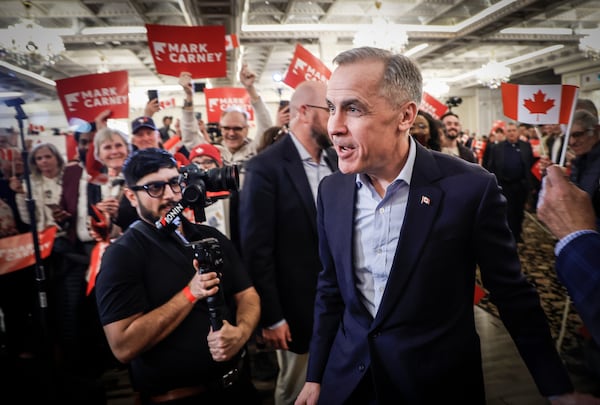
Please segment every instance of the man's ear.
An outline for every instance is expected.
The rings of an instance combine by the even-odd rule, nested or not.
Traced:
[[[125,188],[123,192],[126,198],[129,200],[132,207],[137,207],[138,202],[137,201],[137,197],[136,193],[129,189],[130,188]]]
[[[418,111],[418,106],[413,102],[409,102],[403,107],[402,114],[399,118],[398,126],[399,130],[404,131],[409,130],[413,124],[416,118]]]

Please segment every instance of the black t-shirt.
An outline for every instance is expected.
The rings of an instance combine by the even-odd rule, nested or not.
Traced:
[[[160,231],[150,224],[143,222],[152,237],[132,225],[125,233],[107,248],[102,258],[101,268],[96,281],[96,296],[101,323],[105,325],[139,313],[147,313],[167,302],[187,285],[194,274],[192,249],[183,245],[174,233]],[[161,393],[175,388],[204,384],[222,375],[222,366],[212,360],[207,343],[210,324],[206,299],[196,302],[192,311],[173,332],[162,341],[133,360],[130,365],[132,384],[136,390],[147,393]],[[234,294],[250,287],[251,281],[232,243],[216,229],[207,226],[192,224],[184,220],[184,232],[188,241],[195,241],[213,237],[219,241],[223,259],[221,284],[229,312],[228,321],[234,325],[235,313]]]

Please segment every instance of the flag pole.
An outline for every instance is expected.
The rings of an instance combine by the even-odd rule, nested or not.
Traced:
[[[534,130],[540,140],[540,156],[548,156],[546,153],[546,148],[545,150],[542,134],[537,125],[534,125]]]
[[[575,109],[578,98],[579,88],[577,87],[575,91],[571,108],[569,120],[565,132],[565,137],[564,142],[562,146],[561,157],[560,155],[559,165],[563,167],[565,166],[566,156],[570,135],[570,131],[572,126]]]

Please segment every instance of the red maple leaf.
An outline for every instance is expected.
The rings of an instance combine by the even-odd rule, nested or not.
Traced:
[[[547,94],[542,92],[541,89],[534,93],[532,99],[524,99],[524,106],[529,110],[531,114],[546,114],[555,104],[553,99],[546,99]]]

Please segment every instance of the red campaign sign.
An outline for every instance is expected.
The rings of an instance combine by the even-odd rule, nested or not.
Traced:
[[[444,115],[448,110],[448,106],[443,103],[428,93],[423,91],[422,101],[419,109],[428,113],[436,119],[440,119],[440,117]]]
[[[196,27],[156,25],[146,24],[149,47],[158,73],[176,77],[182,72],[189,72],[193,78],[214,78],[226,76],[225,28],[221,26],[194,26]]]
[[[228,51],[232,50],[235,48],[239,48],[239,43],[238,38],[236,34],[225,35],[225,49]]]
[[[237,107],[249,114],[248,121],[253,121],[254,117],[253,110],[251,106],[250,98],[245,88],[219,88],[205,89],[204,91],[206,102],[207,118],[208,122],[219,122],[222,112],[232,107]]]
[[[24,233],[0,239],[0,275],[16,271],[35,264],[36,259],[34,254],[33,239],[31,232]],[[51,252],[57,229],[54,225],[38,233],[38,238],[40,250],[40,255],[42,259],[48,257]]]
[[[127,70],[114,72],[86,75],[56,80],[56,89],[68,122],[73,119],[81,119],[92,123],[100,113],[108,109],[112,111],[111,118],[129,118],[129,101],[128,97],[129,89]]]
[[[283,80],[281,81],[294,89],[301,83],[307,80],[321,81],[327,83],[331,75],[331,72],[324,63],[299,44],[296,45],[296,46],[294,55]]]

